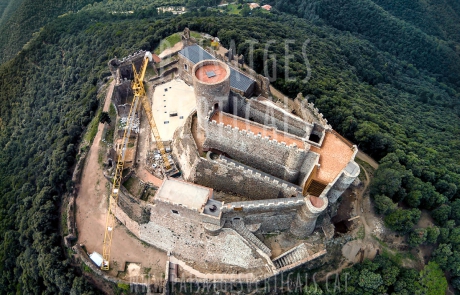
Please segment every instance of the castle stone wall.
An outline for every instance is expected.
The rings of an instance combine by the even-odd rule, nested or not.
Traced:
[[[294,218],[290,228],[290,232],[294,235],[300,238],[305,238],[309,236],[314,230],[316,226],[316,221],[319,216],[324,212],[328,205],[328,199],[324,197],[320,198],[323,202],[323,206],[319,208],[313,206],[309,199],[306,197],[306,205],[301,207],[297,212]]]
[[[230,221],[234,218],[242,218],[246,225],[258,225],[258,233],[267,233],[280,232],[289,230],[297,212],[302,206],[305,206],[305,201],[303,197],[295,197],[291,198],[277,199],[240,202],[226,203],[222,209],[223,215],[222,219]]]
[[[312,102],[308,102],[308,95],[305,99],[300,92],[294,100],[293,106],[294,110],[300,117],[306,121],[311,123],[315,123],[319,124],[323,126],[327,129],[332,129],[332,126],[329,125],[327,119],[325,119],[322,113],[318,110]]]
[[[226,163],[222,161],[210,161],[201,157],[196,166],[195,177],[186,180],[191,181],[204,186],[212,187],[216,190],[242,195],[255,200],[266,199],[287,198],[297,194],[300,190],[295,188],[295,186],[289,186],[265,177],[260,173],[245,169],[241,166],[234,165],[233,163]]]
[[[266,176],[254,169],[250,169],[243,165],[236,164],[232,161],[227,161],[223,159],[214,161],[199,156],[195,141],[191,133],[192,120],[194,115],[192,114],[186,120],[184,126],[176,130],[173,141],[173,154],[176,159],[180,167],[185,180],[226,192],[235,193],[256,199],[272,199],[290,197],[301,191],[301,188],[295,185],[284,183],[274,177]]]
[[[329,191],[327,195],[328,198],[331,203],[335,203],[337,200],[342,194],[351,184],[359,175],[360,171],[359,165],[352,161],[348,164],[352,167],[350,172],[345,168],[344,170],[338,179]]]
[[[136,69],[139,69],[142,63],[145,56],[146,51],[141,50],[133,54],[123,58],[122,60],[115,58],[109,61],[108,65],[111,72],[114,77],[122,79],[126,78],[127,79],[132,80],[133,78],[132,64],[136,65]]]
[[[115,217],[131,232],[135,235],[138,236],[140,235],[140,227],[138,222],[132,219],[130,215],[126,214],[128,213],[123,210],[127,207],[121,207],[116,204],[114,205],[115,211]]]
[[[207,148],[212,148],[223,151],[238,161],[282,179],[293,183],[297,182],[300,168],[304,161],[307,151],[293,146],[288,146],[284,143],[271,140],[267,137],[262,138],[261,135],[255,135],[254,133],[224,125],[223,123],[218,123],[212,121],[208,123],[206,130],[206,139],[204,145]]]
[[[265,104],[255,99],[245,99],[240,95],[232,93],[231,97],[230,110],[229,112],[236,115],[267,126],[277,127],[277,129],[296,136],[303,138],[307,137],[312,128],[308,123],[300,119],[296,119],[294,115],[290,115],[273,105]]]
[[[149,214],[149,210],[144,206],[144,202],[130,195],[128,191],[122,186],[118,198],[118,205],[121,210],[127,214],[130,218],[139,223],[147,223],[150,217]]]
[[[180,55],[179,54],[178,68],[178,72],[181,79],[189,85],[193,85],[192,72],[192,68],[193,70],[194,63]]]
[[[304,187],[306,182],[312,171],[315,165],[318,165],[320,155],[314,152],[310,151],[307,154],[300,170],[299,179],[299,186]]]
[[[171,251],[174,255],[179,257],[192,267],[206,273],[214,271],[221,272],[223,264],[225,264],[225,271],[232,273],[242,271],[246,272],[258,268],[265,267],[266,260],[256,253],[246,240],[233,230],[226,228],[216,231],[211,234],[208,233],[209,229],[204,227],[202,223],[198,221],[199,217],[199,213],[167,203],[159,202],[154,205],[150,205],[151,211],[151,218],[150,222],[140,225],[140,239],[164,251]],[[176,210],[180,214],[175,214],[172,210]]]
[[[128,98],[134,95],[131,86],[131,81],[127,80],[121,80],[119,84],[115,85],[114,88],[112,96],[112,100],[118,109],[118,105],[121,105],[127,103]]]

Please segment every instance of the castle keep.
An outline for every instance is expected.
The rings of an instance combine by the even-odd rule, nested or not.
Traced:
[[[191,267],[201,271],[220,273],[249,273],[255,276],[271,275],[307,262],[326,253],[324,243],[306,243],[311,233],[324,234],[318,228],[318,217],[330,218],[326,213],[359,174],[360,170],[354,159],[358,151],[356,147],[336,133],[312,104],[302,104],[300,117],[289,112],[271,100],[267,79],[246,68],[239,62],[242,58],[229,54],[222,55],[194,44],[188,35],[184,34],[184,48],[177,53],[172,72],[176,73],[176,79],[192,87],[195,110],[182,118],[170,141],[174,162],[180,167],[182,179],[164,179],[152,202],[128,201],[134,198],[124,191],[116,217],[138,238],[166,252],[173,253]],[[125,61],[112,60],[109,65],[117,81],[114,98],[118,104],[124,103],[123,96],[130,73]],[[276,253],[263,239],[266,234],[293,237],[290,249]],[[163,95],[165,107],[168,100],[166,95],[172,91],[165,86],[156,86]],[[143,212],[143,217],[135,216],[129,212]],[[133,210],[133,205],[142,209]]]

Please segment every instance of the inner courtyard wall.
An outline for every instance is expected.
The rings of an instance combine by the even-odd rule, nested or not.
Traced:
[[[264,103],[254,98],[250,99],[247,99],[238,94],[231,93],[229,112],[240,117],[268,126],[276,127],[277,129],[302,138],[306,138],[311,133],[313,126],[300,119],[297,119],[276,107],[276,106]]]
[[[194,178],[186,179],[203,186],[212,187],[216,190],[230,193],[234,193],[255,200],[282,198],[288,198],[299,193],[301,189],[297,189],[293,186],[290,187],[263,176],[254,171],[240,168],[241,166],[234,165],[220,161],[210,161],[202,157],[197,163]]]
[[[216,149],[226,153],[232,158],[238,161],[277,177],[293,183],[297,182],[300,170],[308,151],[294,146],[287,146],[285,143],[271,140],[267,137],[262,138],[262,136],[236,128],[212,121],[206,125],[206,138],[204,144],[204,148]],[[271,128],[265,126],[259,125],[263,128]]]
[[[222,218],[227,221],[230,221],[235,218],[239,218],[243,220],[246,226],[258,229],[254,232],[264,234],[273,233],[277,233],[289,230],[298,210],[300,210],[306,203],[303,197],[293,197],[291,198],[266,200],[250,201],[229,203],[225,205],[222,210]]]
[[[286,198],[297,194],[301,189],[295,185],[287,185],[268,177],[263,176],[255,170],[246,169],[239,165],[224,161],[210,160],[199,155],[197,145],[191,133],[193,114],[186,119],[184,126],[177,129],[172,143],[173,147],[173,154],[181,169],[184,180],[192,182],[218,190],[230,193],[234,193],[255,199],[267,199]]]

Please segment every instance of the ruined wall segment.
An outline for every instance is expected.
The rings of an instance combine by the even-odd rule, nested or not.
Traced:
[[[136,69],[139,69],[142,63],[146,53],[147,52],[143,50],[141,50],[120,60],[116,57],[108,62],[109,68],[111,72],[113,77],[118,80],[125,79],[132,80],[133,78],[132,64],[136,65]]]
[[[134,96],[133,95],[133,91],[131,85],[131,81],[129,80],[124,79],[117,83],[114,87],[112,98],[112,100],[117,108],[118,112],[119,113],[118,109],[120,105],[123,105],[127,103],[129,98]]]

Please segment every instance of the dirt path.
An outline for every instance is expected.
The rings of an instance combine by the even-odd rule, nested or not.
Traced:
[[[76,216],[78,233],[78,242],[86,245],[88,251],[102,251],[102,245],[105,223],[105,218],[103,217],[107,211],[107,190],[105,186],[107,182],[103,176],[98,161],[98,156],[101,138],[104,125],[99,123],[98,130],[88,154],[82,173],[82,177],[79,186],[79,192],[76,200],[77,212]],[[108,111],[115,82],[114,80],[109,86],[104,104],[103,111]]]
[[[359,150],[357,154],[357,158],[363,161],[368,163],[372,168],[377,169],[379,166],[379,164],[372,158],[371,157],[360,150]]]
[[[357,201],[357,206],[354,207],[358,209],[356,213],[360,215],[360,220],[363,225],[364,225],[365,233],[365,237],[363,242],[369,242],[369,238],[371,235],[372,231],[367,222],[366,218],[368,217],[367,210],[365,210],[363,202],[363,195],[366,194],[370,181],[370,178],[367,171],[362,167],[360,168],[363,169],[366,176],[366,179],[362,193],[358,193],[356,203]]]
[[[76,201],[76,216],[78,235],[78,243],[85,245],[87,251],[90,253],[95,252],[102,253],[103,238],[108,204],[108,190],[111,184],[104,178],[101,166],[98,162],[98,153],[99,153],[103,124],[99,124],[98,131],[88,154],[83,172],[78,195]],[[150,268],[150,274],[160,278],[165,269],[166,259],[166,253],[160,251],[144,244],[127,231],[125,227],[121,225],[117,225],[113,234],[113,240],[111,250],[111,260],[117,262],[111,264],[114,268],[111,274],[116,275],[118,271],[124,270],[125,262],[136,262],[141,264],[143,268]],[[103,110],[107,112],[110,106],[114,83],[113,81],[108,88],[106,99]]]
[[[163,59],[164,58],[177,52],[183,49],[183,43],[181,42],[177,42],[172,48],[168,48],[163,51],[159,54],[159,57]]]
[[[283,101],[286,96],[278,90],[271,85],[268,87],[270,87],[270,91],[272,95],[273,95],[278,99]]]

